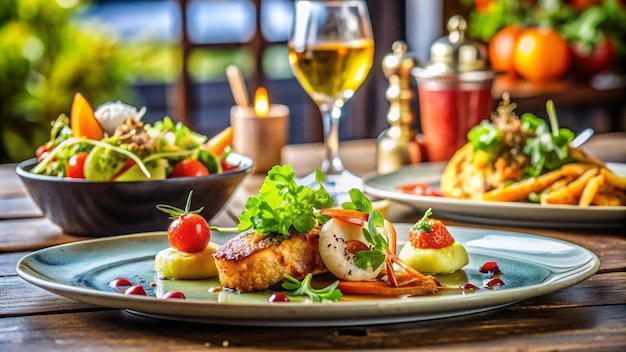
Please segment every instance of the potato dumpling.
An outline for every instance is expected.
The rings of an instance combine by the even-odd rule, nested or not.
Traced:
[[[399,258],[416,270],[425,273],[437,274],[454,272],[460,269],[469,263],[469,259],[466,249],[460,243],[456,242],[446,247],[436,249],[432,248],[416,248],[412,246],[410,242],[407,242],[400,251]]]
[[[156,254],[154,268],[159,278],[164,279],[192,280],[209,278],[218,275],[213,255],[219,246],[217,243],[210,242],[206,248],[201,252],[197,253],[189,253],[181,252],[171,247],[165,249]]]

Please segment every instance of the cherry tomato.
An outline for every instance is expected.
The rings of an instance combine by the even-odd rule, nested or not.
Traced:
[[[220,162],[222,169],[223,172],[226,172],[238,169],[240,167],[237,165],[233,165],[224,160],[220,161]]]
[[[84,167],[85,161],[89,153],[84,152],[80,152],[70,157],[68,162],[67,169],[67,177],[74,178],[80,178],[85,179],[84,172]]]
[[[49,145],[48,144],[44,144],[40,146],[39,146],[36,151],[37,161],[40,162],[44,160],[49,154],[51,151],[51,149]]]
[[[177,177],[191,177],[206,176],[210,174],[206,166],[200,161],[196,159],[187,158],[177,163],[170,174],[170,177],[174,178]]]
[[[196,213],[184,213],[173,220],[168,227],[168,239],[170,244],[176,249],[182,252],[191,253],[197,253],[203,251],[207,246],[210,240],[210,228],[207,221],[200,215]]]

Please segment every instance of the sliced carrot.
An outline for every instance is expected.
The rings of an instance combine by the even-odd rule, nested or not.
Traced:
[[[338,288],[345,294],[368,295],[398,296],[411,295],[423,295],[438,292],[438,281],[432,277],[427,277],[423,280],[417,280],[402,273],[395,273],[399,280],[399,287],[391,287],[386,281],[339,281]]]
[[[233,145],[234,135],[234,128],[231,126],[229,126],[216,135],[209,139],[204,145],[203,149],[211,152],[220,158],[223,155],[227,147]]]
[[[328,208],[320,210],[320,214],[332,217],[333,218],[345,222],[359,226],[363,226],[368,222],[369,214],[361,211],[353,210],[338,208]]]
[[[84,137],[95,140],[101,140],[104,136],[104,131],[95,117],[93,108],[91,106],[81,93],[76,93],[71,107],[70,124],[74,137]]]

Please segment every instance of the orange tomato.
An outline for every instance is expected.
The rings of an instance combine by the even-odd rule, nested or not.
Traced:
[[[530,28],[523,31],[520,35],[517,42],[514,53],[513,61],[516,72],[525,79],[535,82],[543,82],[556,80],[563,76],[568,70],[571,64],[571,53],[568,44],[556,30],[549,28]]]
[[[488,49],[489,59],[494,70],[500,71],[504,71],[508,73],[514,73],[515,69],[513,61],[513,57],[515,49],[519,36],[525,30],[521,27],[513,25],[501,29],[496,33],[489,43]]]

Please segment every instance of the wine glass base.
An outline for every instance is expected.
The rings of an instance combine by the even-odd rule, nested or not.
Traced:
[[[363,190],[363,186],[361,178],[344,169],[341,173],[335,174],[325,174],[325,180],[322,184],[326,190],[335,200],[335,205],[339,207],[342,203],[350,201],[349,191],[354,188],[361,190]],[[300,185],[308,186],[315,189],[320,188],[315,177],[315,172],[312,173],[301,178],[296,179],[296,182]]]

